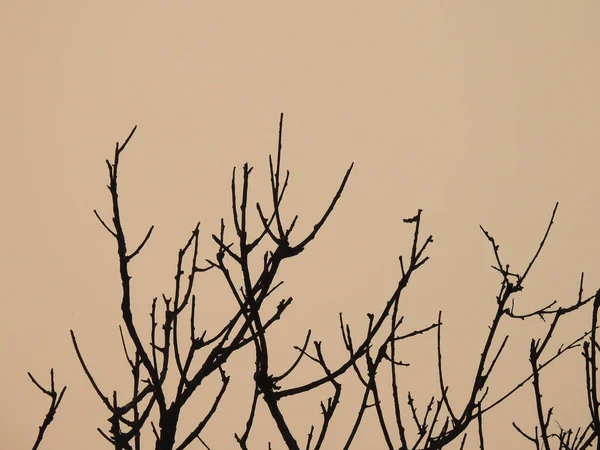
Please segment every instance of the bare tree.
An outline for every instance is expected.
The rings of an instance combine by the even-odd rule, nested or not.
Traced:
[[[51,401],[48,411],[41,425],[40,424],[38,435],[32,449],[37,450],[39,447],[44,437],[46,431],[48,427],[54,419],[54,417],[62,400],[64,394],[67,388],[66,386],[61,389],[60,393],[57,392],[55,388],[54,375],[54,370],[51,368],[50,375],[50,389],[45,388],[34,378],[32,374],[28,372],[28,375],[33,384],[46,395],[50,397]]]
[[[304,344],[295,348],[294,362],[283,373],[273,373],[270,328],[284,316],[294,298],[288,296],[272,306],[270,299],[283,281],[279,279],[279,269],[313,242],[337,205],[351,174],[353,165],[348,168],[329,205],[308,234],[300,237],[291,236],[299,215],[287,223],[280,210],[291,172],[282,169],[282,114],[280,120],[277,152],[269,161],[271,195],[268,208],[261,202],[254,205],[263,229],[253,236],[248,228],[250,175],[253,169],[246,163],[239,178],[234,167],[231,182],[232,226],[221,219],[220,233],[210,235],[218,248],[213,258],[201,258],[199,250],[200,223],[196,225],[178,253],[173,292],[154,298],[150,310],[151,332],[149,337],[141,337],[132,310],[130,262],[139,255],[151,237],[154,227],[150,227],[138,245],[131,247],[125,236],[119,199],[118,180],[121,159],[135,132],[135,127],[121,146],[117,143],[112,161],[107,161],[112,219],[106,222],[96,210],[97,218],[116,242],[122,292],[121,309],[124,328],[120,328],[123,349],[132,374],[132,391],[126,399],[104,393],[86,364],[74,332],[70,335],[79,361],[94,390],[110,413],[110,430],[97,429],[115,449],[142,449],[142,430],[151,428],[155,450],[182,450],[196,440],[209,447],[202,437],[203,431],[219,407],[231,380],[225,368],[232,355],[247,347],[254,350],[254,389],[245,428],[234,436],[240,448],[246,450],[260,400],[264,403],[288,449],[320,450],[323,446],[341,398],[344,374],[353,372],[364,388],[361,402],[342,448],[349,449],[365,415],[372,407],[388,450],[438,450],[453,442],[464,448],[468,433],[474,434],[481,449],[485,446],[483,420],[485,413],[503,402],[531,380],[539,425],[532,436],[513,423],[515,429],[539,449],[550,450],[552,438],[557,441],[560,449],[581,450],[596,442],[599,449],[600,418],[596,376],[598,343],[596,333],[600,293],[583,298],[583,274],[577,301],[571,306],[556,306],[555,302],[535,311],[519,314],[515,312],[515,299],[524,291],[524,283],[535,264],[549,236],[557,211],[556,205],[536,251],[526,266],[518,272],[503,263],[495,239],[482,227],[482,232],[491,245],[494,259],[493,267],[500,279],[495,308],[467,397],[460,402],[450,400],[450,387],[444,380],[442,338],[442,312],[432,321],[417,329],[403,330],[402,297],[413,276],[428,260],[427,251],[434,237],[422,233],[422,211],[403,221],[414,230],[410,254],[399,258],[400,276],[389,298],[381,304],[378,311],[367,313],[366,331],[360,336],[338,315],[341,339],[347,352],[346,361],[335,367],[325,360],[322,341],[311,341],[311,329],[307,330]],[[588,399],[591,421],[583,431],[561,430],[551,434],[549,426],[552,409],[545,412],[539,382],[541,370],[566,352],[582,345],[586,368]],[[530,346],[531,375],[495,399],[488,399],[490,376],[500,360],[509,337],[499,335],[500,322],[510,320],[533,320],[537,317],[551,320],[544,338],[532,340]],[[437,372],[439,391],[431,397],[424,412],[418,413],[413,394],[398,382],[397,369],[409,364],[401,359],[398,342],[432,331],[437,334]],[[198,276],[209,270],[219,271],[238,309],[212,335],[196,329],[196,297],[193,286]],[[300,436],[292,432],[289,420],[278,404],[282,399],[295,397],[326,385],[331,387],[331,396],[320,403],[322,420]],[[592,327],[548,357],[543,358],[560,319],[587,306],[593,304]],[[189,401],[208,377],[219,378],[221,386],[204,417],[199,418],[195,427],[182,435],[178,434],[178,425]],[[289,386],[288,378],[304,359],[316,363],[323,374],[298,386]],[[381,373],[388,368],[392,398],[381,397]],[[44,427],[50,422],[64,392],[56,399],[55,390],[46,391],[54,399]],[[165,389],[167,378],[176,384],[175,394],[170,396]],[[392,420],[388,420],[383,404],[389,402],[393,411]],[[158,425],[149,420],[152,412],[157,413]],[[262,267],[260,271],[249,270],[258,261]]]
[[[540,371],[564,353],[578,347],[589,334],[594,347],[596,323],[592,324],[592,331],[585,332],[567,345],[561,345],[554,355],[541,362],[541,354],[546,349],[561,318],[578,310],[597,298],[599,293],[583,299],[583,274],[581,280],[578,301],[572,306],[554,308],[556,301],[540,309],[524,314],[515,314],[515,296],[524,290],[524,283],[542,250],[553,224],[558,207],[557,203],[537,250],[521,274],[511,270],[509,264],[502,264],[498,246],[491,234],[482,227],[482,231],[492,246],[495,262],[492,268],[498,272],[501,278],[499,290],[495,298],[496,310],[493,315],[467,399],[461,403],[466,406],[458,410],[448,398],[449,386],[444,382],[442,359],[441,320],[443,312],[439,312],[437,323],[418,332],[436,328],[437,334],[437,356],[439,395],[432,397],[422,418],[418,417],[410,391],[407,395],[407,403],[416,433],[414,441],[409,442],[400,405],[399,390],[396,381],[396,368],[404,363],[395,359],[395,345],[398,340],[410,335],[396,336],[394,331],[401,321],[397,319],[397,304],[391,318],[391,333],[374,359],[367,353],[368,373],[366,377],[357,372],[366,388],[362,406],[357,415],[354,429],[358,427],[367,404],[368,393],[372,393],[382,432],[389,448],[438,450],[460,438],[460,449],[464,447],[467,436],[467,430],[474,420],[478,426],[476,430],[479,447],[484,448],[483,418],[484,414],[501,403],[532,379],[541,433],[534,438],[527,435],[514,423],[515,428],[526,437],[536,443],[538,449],[550,450],[548,428],[551,409],[545,417],[542,412],[539,378]],[[488,400],[489,379],[506,346],[509,336],[498,337],[499,325],[504,318],[525,320],[536,317],[544,318],[549,316],[553,319],[543,339],[532,339],[530,353],[532,373],[506,393],[493,400]],[[387,359],[390,363],[393,402],[397,435],[401,445],[394,444],[380,408],[377,392],[377,368],[383,359]],[[586,342],[584,348],[587,362],[588,380],[595,380],[594,370],[595,364],[594,353],[589,350],[590,345]],[[595,381],[588,381],[590,396],[590,405],[599,405],[595,397]],[[586,442],[597,440],[597,427],[589,426],[586,431],[594,430]],[[344,448],[349,448],[353,435],[351,434]]]
[[[532,339],[530,345],[530,361],[532,372],[531,377],[535,402],[537,423],[532,434],[526,432],[513,421],[513,426],[522,436],[533,444],[537,450],[551,450],[555,448],[562,450],[583,450],[595,444],[596,448],[600,448],[600,440],[598,434],[600,429],[597,372],[597,353],[599,346],[597,339],[598,321],[598,311],[600,307],[600,290],[590,297],[583,299],[583,287],[584,275],[582,272],[579,291],[576,303],[569,307],[560,307],[553,309],[554,303],[533,313],[515,317],[524,318],[535,314],[542,318],[546,316],[554,316],[544,339]],[[540,370],[544,365],[539,363],[540,358],[546,347],[561,317],[578,309],[589,302],[592,302],[591,326],[583,345],[582,355],[584,355],[587,402],[590,416],[590,420],[585,427],[580,427],[575,431],[571,428],[565,429],[557,422],[558,432],[551,432],[551,418],[554,412],[554,408],[550,407],[546,410],[542,401],[543,396],[540,384]]]

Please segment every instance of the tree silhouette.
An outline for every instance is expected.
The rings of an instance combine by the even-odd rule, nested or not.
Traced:
[[[109,413],[110,430],[97,429],[115,449],[141,450],[143,436],[158,450],[183,450],[196,440],[209,449],[201,434],[221,404],[231,379],[225,367],[232,356],[246,347],[254,348],[254,389],[245,428],[232,436],[242,450],[247,450],[259,402],[263,401],[288,449],[350,448],[365,414],[374,409],[387,449],[439,450],[455,442],[463,450],[468,435],[473,434],[480,448],[484,448],[483,416],[531,381],[538,423],[532,434],[513,423],[515,430],[539,449],[582,450],[594,444],[599,448],[600,418],[597,381],[597,352],[600,348],[596,337],[600,292],[584,297],[583,273],[576,301],[571,306],[558,306],[555,301],[542,308],[519,314],[515,312],[515,303],[550,234],[558,208],[557,203],[535,253],[520,272],[503,262],[494,236],[481,226],[481,230],[491,246],[499,283],[495,307],[467,396],[460,401],[450,401],[443,371],[442,313],[421,328],[400,332],[403,321],[401,298],[413,276],[428,260],[427,251],[434,237],[422,233],[422,210],[403,222],[414,230],[409,256],[399,256],[400,276],[390,297],[368,316],[364,335],[354,332],[339,313],[340,335],[348,357],[336,367],[324,359],[321,341],[312,341],[310,328],[290,367],[281,373],[273,372],[269,330],[275,322],[286,319],[293,297],[284,298],[274,305],[269,300],[283,281],[278,278],[279,269],[313,242],[339,202],[354,165],[347,169],[328,207],[306,236],[291,235],[299,215],[286,224],[280,210],[291,172],[282,170],[282,113],[276,156],[269,156],[270,190],[269,208],[263,202],[254,205],[263,229],[255,236],[248,229],[250,175],[253,169],[246,162],[239,177],[234,167],[231,182],[232,226],[222,219],[219,232],[211,236],[218,249],[210,259],[199,256],[199,222],[177,255],[174,292],[153,299],[150,310],[151,336],[142,338],[132,311],[130,261],[139,256],[152,235],[153,225],[137,246],[129,245],[123,227],[118,185],[121,159],[135,132],[135,126],[122,145],[117,143],[112,161],[107,161],[112,220],[106,222],[98,211],[93,212],[116,242],[122,295],[121,309],[124,328],[120,326],[123,349],[132,374],[132,394],[125,399],[106,394],[99,386],[86,363],[75,333],[71,330],[72,343],[85,375]],[[540,383],[541,371],[563,354],[581,346],[583,350],[590,421],[584,428],[551,431],[550,421],[554,409],[544,406]],[[508,336],[499,334],[500,323],[512,320],[536,320],[540,318],[549,323],[546,335],[530,342],[531,374],[497,398],[488,398],[489,380],[507,346]],[[440,391],[432,394],[425,411],[419,412],[410,390],[405,398],[397,377],[397,367],[409,365],[400,359],[398,342],[429,332],[436,333],[437,377]],[[221,273],[238,308],[213,335],[196,330],[195,279],[208,270]],[[295,434],[278,402],[301,395],[328,384],[332,394],[320,403],[322,418],[301,435]],[[355,375],[363,387],[362,400],[343,444],[326,440],[340,401],[345,377]],[[178,425],[187,404],[209,377],[220,379],[221,387],[205,414],[191,431],[179,435]],[[560,320],[590,304],[592,308],[590,329],[581,331],[579,337],[548,356],[548,345]],[[294,387],[287,380],[304,359],[318,365],[323,374]],[[56,394],[52,372],[51,390],[45,390],[30,376],[35,385],[52,398],[52,403],[33,449],[37,448],[61,401],[66,388]],[[381,383],[390,383],[391,398],[381,398]],[[382,404],[393,405],[393,417],[386,417]],[[262,261],[261,271],[250,271],[252,261]],[[177,387],[171,396],[165,387],[168,380]],[[159,417],[156,424],[149,419],[153,411]]]
[[[51,403],[47,413],[39,429],[38,435],[32,449],[36,450],[40,445],[44,437],[45,432],[50,424],[54,420],[54,416],[62,400],[64,394],[66,390],[66,386],[61,389],[60,394],[55,390],[54,375],[54,371],[52,368],[50,372],[51,382],[51,386],[49,390],[41,386],[31,373],[28,372],[29,378],[38,389],[51,398]]]

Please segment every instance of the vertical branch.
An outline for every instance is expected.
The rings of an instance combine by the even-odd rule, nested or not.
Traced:
[[[390,359],[391,381],[392,392],[394,411],[398,433],[401,441],[401,449],[407,449],[408,447],[405,430],[402,420],[399,399],[397,382],[396,363],[396,345],[395,332],[398,322],[397,315],[398,317],[398,311],[399,301],[396,301],[393,308],[391,324],[391,333],[394,338],[390,340]]]
[[[597,355],[598,345],[596,336],[598,323],[598,312],[600,308],[600,289],[596,294],[594,299],[592,317],[591,339],[589,363],[590,380],[589,389],[592,405],[591,412],[596,434],[600,434],[600,421],[598,395],[597,374],[598,369],[597,360]],[[598,447],[600,450],[600,437],[598,440]]]
[[[538,359],[539,355],[536,342],[533,338],[530,345],[530,359],[533,376],[532,382],[534,389],[536,404],[536,409],[537,417],[540,428],[541,438],[544,450],[551,450],[548,437],[548,423],[552,409],[549,410],[547,421],[544,417],[542,402],[542,396],[539,381],[539,376]]]
[[[159,377],[141,341],[134,323],[131,308],[131,278],[128,265],[131,259],[138,254],[150,237],[153,228],[152,226],[143,241],[131,255],[128,254],[126,240],[122,223],[118,195],[118,172],[120,157],[136,131],[137,125],[132,130],[122,145],[116,144],[114,159],[112,165],[107,159],[110,183],[108,187],[112,198],[113,223],[114,231],[109,229],[117,242],[119,261],[119,268],[122,290],[121,312],[129,335],[133,342],[143,364],[149,375],[154,387],[154,395],[162,412],[167,408]]]
[[[46,389],[38,383],[31,373],[27,372],[30,379],[38,389],[51,398],[51,403],[47,413],[39,429],[37,437],[32,449],[33,450],[37,450],[42,442],[45,433],[48,427],[53,420],[57,410],[62,400],[64,394],[67,388],[63,387],[59,394],[55,389],[54,376],[53,368],[50,372],[51,383],[50,389]]]
[[[478,422],[478,428],[479,442],[480,450],[485,450],[484,442],[483,423],[483,417],[481,413],[481,406],[479,403],[478,410],[477,420]]]
[[[252,403],[251,404],[249,416],[247,421],[245,430],[241,437],[234,433],[235,438],[242,450],[248,450],[247,444],[247,440],[249,436],[251,429],[253,425],[257,402],[260,392],[257,386],[255,386]]]
[[[387,427],[381,406],[381,402],[378,391],[376,377],[377,368],[380,358],[375,364],[369,352],[366,353],[366,358],[369,376],[367,389],[371,391],[373,395],[373,400],[382,433],[387,446],[389,450],[394,450],[394,448]]]
[[[442,365],[441,337],[441,319],[442,313],[440,310],[438,315],[437,338],[437,357],[438,375],[440,386],[440,391],[442,396],[442,400],[449,414],[452,419],[453,424],[456,424],[457,419],[450,405],[449,400],[447,394],[447,388],[444,383]]]
[[[370,391],[370,387],[367,386],[364,392],[361,404],[358,411],[357,416],[354,423],[350,433],[344,446],[342,450],[348,450],[357,432],[363,417],[365,411],[369,404],[367,404]]]

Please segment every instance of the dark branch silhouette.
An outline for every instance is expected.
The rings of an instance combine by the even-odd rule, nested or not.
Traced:
[[[483,319],[489,323],[474,374],[466,374],[470,386],[465,398],[458,400],[444,371],[448,356],[444,350],[442,311],[414,329],[406,329],[402,310],[406,289],[413,281],[413,276],[428,261],[432,235],[423,234],[423,213],[421,209],[403,222],[413,230],[409,255],[399,256],[399,277],[390,288],[391,295],[367,313],[362,332],[346,323],[340,311],[339,326],[345,357],[339,365],[327,362],[323,351],[329,343],[311,339],[312,331],[307,327],[305,341],[291,349],[290,366],[280,374],[273,371],[272,328],[287,317],[293,297],[270,300],[282,283],[279,270],[313,243],[340,201],[353,169],[353,163],[348,167],[324,212],[315,220],[310,233],[299,236],[294,231],[299,215],[286,219],[281,208],[291,172],[283,169],[283,113],[279,123],[276,155],[269,157],[270,199],[254,203],[261,229],[252,234],[248,226],[252,168],[246,162],[238,172],[234,167],[231,180],[231,225],[222,217],[219,231],[210,235],[217,249],[210,257],[201,256],[199,222],[177,253],[172,291],[155,296],[150,305],[150,336],[140,336],[139,320],[132,312],[132,260],[141,256],[154,231],[153,224],[132,246],[126,236],[118,194],[122,158],[136,130],[135,126],[122,145],[116,145],[112,161],[107,160],[112,217],[106,221],[97,210],[93,212],[115,242],[121,287],[120,305],[123,324],[119,329],[124,355],[132,374],[131,389],[128,396],[105,390],[90,369],[72,329],[71,337],[77,358],[95,393],[109,412],[109,430],[97,430],[114,449],[141,450],[143,437],[153,442],[156,450],[182,450],[194,443],[210,450],[211,446],[202,435],[226,396],[231,377],[226,366],[236,353],[245,349],[254,353],[254,368],[246,373],[234,375],[253,379],[252,395],[244,428],[231,435],[242,450],[247,450],[257,414],[263,405],[287,449],[350,448],[366,415],[374,412],[386,449],[439,450],[454,442],[463,450],[468,434],[481,450],[485,449],[486,414],[531,381],[537,422],[533,433],[514,423],[515,431],[539,450],[582,450],[594,444],[600,449],[600,408],[597,377],[599,344],[597,338],[600,291],[584,299],[582,274],[576,302],[563,307],[555,300],[536,310],[525,310],[516,302],[524,293],[525,283],[542,253],[556,218],[558,203],[554,207],[547,226],[530,260],[519,272],[504,263],[494,236],[481,226],[481,231],[492,247],[493,269],[500,276],[493,314]],[[544,402],[541,384],[542,370],[568,351],[583,347],[589,422],[582,427],[553,430],[551,420],[554,410]],[[509,336],[498,332],[504,322],[540,319],[550,324],[543,337],[532,337],[529,346],[530,374],[524,374],[521,381],[494,399],[489,395],[491,375],[502,362]],[[410,361],[403,358],[399,343],[431,332],[436,334],[435,348],[429,349],[437,363],[437,386],[422,410],[400,374],[410,368]],[[197,329],[197,310],[199,301],[194,290],[196,279],[207,271],[218,271],[236,311],[229,318],[216,326],[216,332]],[[361,385],[362,399],[342,444],[327,440],[341,401],[345,378],[356,376]],[[279,404],[321,387],[331,393],[319,403],[321,417],[299,432]],[[552,353],[548,350],[559,322],[565,317],[578,312],[591,305],[592,319],[589,330],[581,330],[575,339]],[[202,415],[185,407],[210,376],[221,383]],[[30,376],[34,384],[53,399],[34,448],[38,446],[59,405],[66,387],[57,396],[51,371],[51,390],[45,390]],[[289,381],[303,363],[317,365],[320,374],[292,385]],[[195,426],[188,430],[180,430],[179,423],[184,414],[194,418]],[[387,383],[392,393],[386,399],[382,383]],[[176,390],[166,389],[167,377]],[[262,263],[260,271],[253,266]]]
[[[50,389],[45,388],[34,378],[32,374],[28,372],[28,376],[35,386],[46,395],[50,397],[51,401],[48,411],[39,429],[38,435],[32,449],[37,450],[39,447],[44,437],[46,430],[53,420],[56,413],[66,391],[67,387],[65,385],[58,394],[55,388],[54,375],[54,370],[51,368],[50,375]]]

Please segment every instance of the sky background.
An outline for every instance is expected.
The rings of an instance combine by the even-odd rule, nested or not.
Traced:
[[[132,266],[135,318],[146,328],[152,297],[172,291],[176,257],[197,221],[201,222],[201,257],[211,258],[217,250],[209,235],[218,231],[221,216],[231,225],[230,184],[232,167],[253,165],[251,201],[268,201],[268,155],[276,150],[279,113],[284,112],[283,163],[291,172],[286,211],[299,213],[298,236],[308,232],[323,212],[351,162],[356,164],[342,199],[313,245],[281,270],[281,297],[294,296],[294,304],[273,331],[275,368],[286,369],[310,327],[332,365],[345,359],[337,320],[340,310],[358,333],[365,330],[367,312],[377,312],[393,292],[399,275],[398,254],[409,252],[412,229],[401,221],[423,208],[423,232],[434,234],[429,261],[415,276],[402,302],[406,331],[435,322],[440,309],[444,311],[443,344],[449,396],[460,406],[467,391],[494,308],[500,277],[491,269],[492,249],[479,229],[480,223],[497,238],[504,260],[521,272],[537,247],[556,201],[560,202],[554,230],[516,305],[520,313],[556,300],[567,306],[576,300],[580,274],[585,270],[588,296],[600,287],[599,255],[600,131],[600,3],[593,1],[478,1],[130,2],[16,2],[0,2],[2,165],[0,192],[2,198],[0,356],[0,448],[31,448],[48,401],[27,379],[29,370],[46,386],[53,366],[58,384],[69,387],[42,448],[109,448],[95,428],[107,429],[108,414],[82,372],[70,342],[69,329],[74,330],[90,368],[105,391],[129,389],[128,367],[121,351],[118,267],[115,244],[93,215],[95,208],[108,220],[110,211],[105,160],[113,156],[115,141],[122,142],[135,124],[139,127],[122,160],[120,184],[124,225],[133,246],[153,223],[154,236]],[[577,349],[543,372],[544,398],[563,427],[586,425],[583,360]],[[214,449],[237,448],[232,434],[242,432],[251,395],[252,351],[227,364],[233,385],[203,438]],[[529,447],[510,425],[513,419],[529,431],[534,424],[533,392],[529,384],[484,420],[488,450]],[[402,390],[411,389],[420,410],[437,394],[434,334],[414,339],[403,347]],[[512,336],[490,384],[494,399],[529,374],[528,342],[546,329],[540,320],[528,320],[501,329]],[[217,272],[200,277],[201,323],[206,327],[225,319],[234,302]],[[284,405],[300,437],[320,418],[318,402],[332,394],[326,389]],[[361,393],[351,373],[326,449],[339,449]],[[250,448],[284,448],[263,405]],[[369,410],[352,448],[384,448],[374,411]],[[553,349],[573,338],[590,322],[589,309],[559,327]],[[209,383],[180,425],[183,431],[191,426],[219,385]],[[319,373],[305,361],[295,383]],[[466,449],[477,449],[474,428]]]

